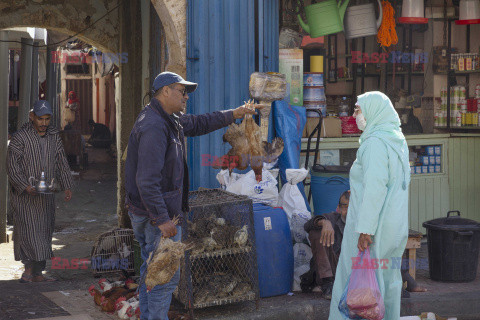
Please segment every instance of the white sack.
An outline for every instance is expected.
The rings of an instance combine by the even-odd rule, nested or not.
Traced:
[[[278,201],[278,189],[277,185],[278,183],[275,177],[269,171],[264,169],[262,172],[262,180],[258,183],[255,178],[255,174],[252,170],[245,174],[238,174],[232,173],[232,177],[228,177],[228,170],[223,170],[217,175],[217,179],[222,185],[226,186],[226,191],[241,195],[245,195],[252,199],[254,203],[263,203],[270,206],[275,206]]]

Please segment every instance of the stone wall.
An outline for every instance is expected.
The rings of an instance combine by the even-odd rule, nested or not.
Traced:
[[[186,19],[187,0],[152,0],[152,3],[156,10],[159,16],[165,31],[169,50],[169,63],[166,68],[169,71],[175,72],[185,77],[186,73]]]
[[[118,10],[114,10],[104,18],[93,25],[89,27],[89,25],[99,19],[109,11],[118,5],[118,0],[107,0],[101,1],[95,0],[81,1],[69,0],[65,1],[55,0],[0,0],[0,29],[15,27],[38,27],[58,31],[71,36],[80,32],[78,38],[104,51],[111,52],[118,52],[119,38],[118,40],[119,27]]]

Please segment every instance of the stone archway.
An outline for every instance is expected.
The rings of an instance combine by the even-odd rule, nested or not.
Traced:
[[[124,209],[124,165],[122,157],[127,145],[129,135],[137,114],[141,109],[143,96],[140,83],[144,81],[137,67],[142,65],[141,43],[142,39],[141,24],[140,1],[120,0],[87,0],[83,1],[69,0],[62,1],[54,0],[0,0],[0,29],[19,27],[38,27],[58,31],[68,35],[75,36],[85,42],[93,45],[103,51],[117,53],[128,52],[128,63],[120,64],[120,74],[119,85],[120,91],[119,104],[117,108],[117,121],[116,130],[118,155],[117,166],[118,174],[117,203],[117,213],[119,217],[119,227],[129,226],[129,220]],[[167,69],[186,77],[186,16],[187,0],[174,1],[170,0],[151,0],[164,28],[169,52]]]
[[[58,31],[68,35],[73,35],[79,33],[77,37],[82,40],[108,52],[118,52],[119,45],[118,36],[119,25],[118,12],[114,10],[104,18],[96,23],[91,27],[90,24],[99,19],[111,10],[118,6],[118,1],[114,0],[102,1],[89,0],[87,1],[65,1],[61,2],[52,0],[42,0],[28,1],[28,6],[26,0],[0,0],[0,29],[16,27],[35,27],[48,29]]]
[[[166,68],[170,71],[175,72],[185,77],[186,75],[186,19],[187,1],[185,0],[178,1],[158,0],[151,0],[152,3],[161,21],[164,28],[169,48],[169,62]]]

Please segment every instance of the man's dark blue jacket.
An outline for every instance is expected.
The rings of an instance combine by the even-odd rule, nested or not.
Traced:
[[[233,110],[215,112],[202,115],[184,114],[180,116],[167,114],[163,109],[157,99],[153,98],[147,106],[142,110],[137,118],[129,138],[125,171],[126,207],[132,213],[150,217],[152,224],[157,225],[163,224],[175,216],[182,218],[184,212],[188,212],[188,169],[186,165],[184,136],[196,136],[206,134],[226,126],[234,122]]]

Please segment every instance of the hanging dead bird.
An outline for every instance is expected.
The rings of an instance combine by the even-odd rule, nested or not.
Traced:
[[[188,246],[180,241],[176,242],[168,238],[164,238],[162,237],[159,242],[155,251],[151,253],[147,261],[147,270],[145,279],[145,283],[147,287],[147,293],[157,285],[162,285],[167,283],[171,280],[175,273],[179,268],[181,259],[188,248]],[[176,224],[178,223],[178,217],[171,220]]]
[[[234,168],[241,170],[245,170],[249,165],[255,173],[256,180],[261,182],[262,178],[263,162],[270,163],[276,161],[278,157],[283,153],[284,143],[281,138],[277,137],[270,143],[262,141],[260,128],[255,122],[250,114],[247,114],[241,124],[231,124],[228,128],[223,137],[223,141],[229,143],[232,147],[225,156],[223,156],[220,164],[215,164],[213,168],[229,169],[230,174]],[[253,101],[249,101],[244,104],[248,108],[253,108]]]

